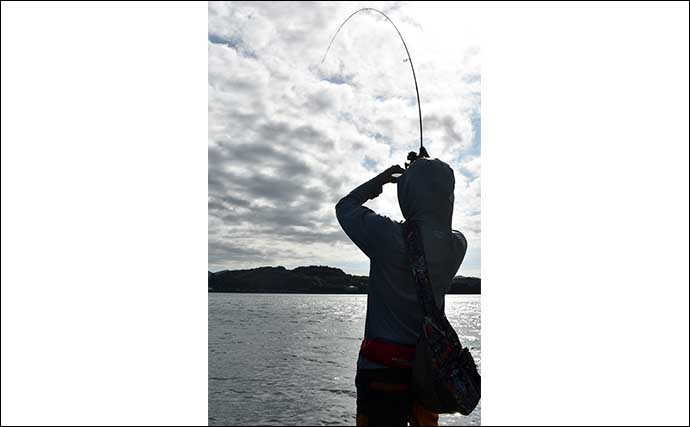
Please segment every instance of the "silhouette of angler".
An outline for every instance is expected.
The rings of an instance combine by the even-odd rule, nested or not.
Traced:
[[[436,304],[440,310],[444,310],[444,298],[467,250],[467,242],[463,234],[451,228],[454,201],[454,174],[450,166],[438,159],[418,158],[405,169],[393,166],[355,189],[336,204],[336,216],[345,233],[370,259],[370,269],[364,337],[357,362],[357,425],[405,425],[408,421],[413,425],[437,425],[438,415],[427,410],[415,401],[410,389],[411,381],[411,365],[422,324],[422,315],[415,282],[407,255],[402,223],[376,213],[362,204],[381,195],[383,185],[397,182],[398,202],[405,220],[416,224],[420,233]]]

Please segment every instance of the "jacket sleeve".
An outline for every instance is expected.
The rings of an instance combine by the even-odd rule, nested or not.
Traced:
[[[366,201],[376,198],[382,191],[382,184],[375,178],[361,185],[340,200],[336,205],[336,214],[341,227],[351,240],[370,258],[377,257],[387,239],[382,238],[383,234],[387,232],[394,223],[387,217],[378,214],[363,205]]]

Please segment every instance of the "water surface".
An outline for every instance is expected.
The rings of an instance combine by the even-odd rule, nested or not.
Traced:
[[[358,348],[363,335],[366,304],[366,295],[239,294],[209,293],[209,425],[355,425],[356,395],[354,381]],[[446,297],[446,314],[464,344],[470,347],[477,362],[481,367],[480,326],[480,296],[450,295]],[[452,415],[440,415],[440,425],[480,425],[480,405],[470,416]]]

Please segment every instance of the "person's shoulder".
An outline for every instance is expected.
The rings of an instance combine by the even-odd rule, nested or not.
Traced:
[[[452,230],[452,233],[457,245],[463,252],[463,253],[466,251],[467,247],[467,242],[466,238],[463,233],[457,230]]]
[[[466,239],[464,235],[461,231],[452,229],[452,233],[455,238],[464,242],[466,242]]]
[[[388,236],[392,233],[396,233],[400,230],[402,230],[402,226],[400,222],[394,220],[385,215],[379,214],[372,211],[368,225],[368,230],[372,235],[381,236]]]

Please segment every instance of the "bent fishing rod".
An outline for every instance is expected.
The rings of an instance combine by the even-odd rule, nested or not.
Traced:
[[[423,145],[423,133],[422,120],[421,105],[417,81],[412,59],[405,41],[399,30],[395,24],[386,14],[379,10],[374,8],[363,8],[356,11],[343,21],[331,39],[327,49],[323,56],[321,63],[323,64],[328,54],[335,39],[343,27],[352,17],[361,12],[366,11],[371,11],[376,12],[384,17],[394,27],[402,42],[406,52],[408,61],[409,61],[415,85],[419,118],[420,145],[419,154],[412,152],[409,153],[407,158],[410,162],[405,164],[406,168],[415,160],[422,157],[429,157],[428,153]]]

